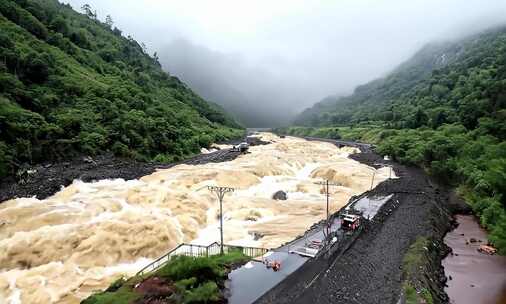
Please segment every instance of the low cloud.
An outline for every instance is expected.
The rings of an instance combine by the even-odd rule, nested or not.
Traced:
[[[71,5],[78,8],[86,2],[96,9],[99,16],[112,15],[116,25],[139,41],[145,42],[151,52],[157,52],[164,67],[172,74],[179,77],[206,98],[223,105],[249,126],[272,126],[286,123],[297,113],[328,95],[351,93],[355,86],[383,75],[408,58],[427,42],[457,38],[506,22],[506,0],[414,0],[410,1],[394,0],[373,1],[369,0],[312,1],[292,0],[267,1],[261,0],[248,2],[231,0],[220,1],[124,0],[70,0]]]

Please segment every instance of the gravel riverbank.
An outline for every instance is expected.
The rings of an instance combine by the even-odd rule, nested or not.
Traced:
[[[156,169],[166,169],[181,164],[195,165],[216,162],[223,162],[232,160],[238,157],[241,153],[232,149],[223,149],[217,151],[205,154],[200,154],[179,162],[168,163],[141,162],[130,159],[116,157],[111,153],[101,155],[93,157],[85,156],[76,157],[67,161],[59,162],[51,162],[40,164],[33,166],[29,169],[32,173],[21,181],[12,176],[0,181],[0,203],[7,200],[19,197],[30,197],[35,196],[39,199],[44,199],[52,195],[57,192],[63,187],[70,185],[76,179],[86,182],[96,181],[106,179],[121,178],[127,180],[136,179],[150,174],[156,171]],[[228,140],[219,144],[230,145],[236,145],[245,140],[250,146],[270,144],[254,136],[249,136],[241,139]]]
[[[139,162],[130,159],[118,158],[111,154],[106,154],[94,157],[78,157],[66,162],[40,164],[31,168],[34,172],[21,182],[12,177],[0,182],[0,203],[7,200],[18,197],[30,197],[35,196],[39,199],[47,198],[57,192],[63,187],[70,185],[76,179],[86,182],[96,181],[104,179],[108,179],[121,178],[126,180],[137,179],[143,176],[149,175],[159,169],[169,168],[181,164],[203,164],[211,162],[222,162],[232,160],[239,156],[240,152],[234,151],[230,149],[223,149],[211,153],[198,155],[183,161],[168,164],[160,163]]]

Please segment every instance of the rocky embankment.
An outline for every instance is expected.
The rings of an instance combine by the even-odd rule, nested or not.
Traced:
[[[120,178],[127,180],[136,179],[150,174],[159,169],[166,169],[181,164],[196,165],[214,162],[223,162],[232,160],[239,156],[241,153],[232,149],[224,149],[209,153],[197,155],[188,159],[182,161],[171,163],[141,162],[130,159],[116,157],[110,153],[101,155],[94,157],[84,156],[76,157],[67,161],[39,164],[25,169],[22,176],[15,177],[13,176],[0,181],[0,202],[19,197],[30,197],[35,196],[39,199],[45,199],[65,187],[71,184],[74,180],[81,180],[87,182],[109,179]],[[247,141],[250,146],[265,145],[270,143],[257,137],[248,137],[244,139],[229,140],[220,144],[227,145],[235,145],[243,141]]]
[[[443,241],[444,235],[450,230],[453,224],[452,209],[462,209],[460,202],[451,199],[449,191],[433,182],[421,169],[403,166],[392,162],[386,161],[370,150],[370,146],[359,147],[364,152],[349,156],[362,163],[375,167],[391,165],[399,178],[384,181],[371,191],[364,194],[370,196],[387,196],[393,194],[393,198],[383,206],[375,219],[348,250],[335,261],[320,261],[332,265],[324,274],[317,277],[312,273],[297,273],[287,278],[288,282],[284,282],[259,299],[256,303],[362,303],[405,303],[406,299],[404,292],[407,286],[421,293],[427,293],[434,303],[448,303],[448,298],[444,290],[446,279],[440,262],[449,251]],[[425,239],[428,246],[422,246],[422,255],[415,255],[416,262],[421,266],[418,271],[409,271],[410,261],[405,260],[406,254],[419,239]],[[307,281],[305,276],[314,276],[314,280],[302,288],[296,283],[301,280]]]
[[[77,179],[86,182],[97,180],[120,178],[127,180],[136,179],[151,174],[157,169],[169,168],[182,163],[189,164],[201,164],[211,162],[221,162],[231,160],[237,157],[240,153],[229,149],[225,149],[207,154],[198,155],[187,160],[169,164],[142,162],[116,157],[111,154],[105,154],[93,158],[85,156],[83,157],[78,157],[66,162],[41,164],[27,169],[30,172],[19,178],[12,177],[0,182],[0,202],[4,201],[17,197],[30,197],[35,196],[40,199],[46,198],[60,190],[63,187],[67,186]]]
[[[62,162],[46,163],[36,165],[25,169],[22,176],[5,178],[5,180],[0,180],[0,202],[19,197],[30,197],[35,196],[39,199],[44,199],[52,195],[58,191],[63,187],[70,185],[74,180],[81,180],[84,182],[88,182],[106,179],[122,178],[126,180],[137,179],[143,176],[149,175],[158,169],[166,169],[181,164],[196,165],[214,162],[223,162],[232,160],[239,156],[241,153],[232,149],[223,149],[210,153],[197,155],[188,159],[182,161],[171,163],[141,162],[130,159],[116,157],[110,153],[101,155],[94,157],[84,156],[76,157],[70,160]],[[255,137],[248,137],[246,140],[251,146],[269,144],[267,142]],[[231,140],[221,144],[233,145],[238,144],[242,140]]]

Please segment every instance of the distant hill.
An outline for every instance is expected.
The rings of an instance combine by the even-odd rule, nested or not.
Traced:
[[[490,241],[497,246],[502,254],[506,254],[506,27],[499,27],[455,42],[429,45],[385,77],[358,87],[352,95],[322,102],[307,110],[297,117],[296,124],[303,126],[284,129],[279,132],[300,135],[340,138],[373,142],[378,145],[377,151],[402,163],[421,166],[434,176],[457,189],[480,217],[482,225],[490,230]]]
[[[108,16],[105,23],[99,21],[92,8],[86,5],[81,14],[55,0],[0,0],[0,177],[11,174],[22,164],[65,158],[80,154],[91,155],[111,150],[118,155],[144,160],[171,161],[199,152],[200,148],[213,142],[239,136],[242,132],[241,127],[217,105],[205,101],[177,78],[170,75],[162,70],[157,57],[148,55],[144,46],[130,37],[124,37],[119,29],[113,26],[113,19]]]
[[[354,123],[367,120],[388,119],[389,112],[388,105],[395,99],[403,97],[408,91],[416,88],[418,84],[428,80],[434,70],[442,68],[458,60],[463,54],[465,45],[461,44],[445,43],[434,43],[426,46],[419,51],[409,60],[398,67],[383,78],[378,79],[357,87],[352,95],[343,97],[328,97],[300,114],[295,121],[296,125],[319,126]]]

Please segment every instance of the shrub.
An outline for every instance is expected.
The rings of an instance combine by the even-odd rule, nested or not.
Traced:
[[[209,148],[209,147],[212,143],[213,140],[212,137],[206,134],[204,134],[199,136],[198,142],[201,147]]]
[[[157,154],[153,160],[153,161],[161,163],[170,163],[174,161],[174,158],[171,156],[164,154]]]
[[[45,82],[48,78],[49,74],[49,66],[50,64],[48,60],[48,56],[44,56],[35,54],[29,54],[23,63],[23,78],[34,83],[41,83]]]
[[[130,153],[128,146],[120,142],[115,142],[112,147],[111,149],[114,154],[120,156],[128,156]]]
[[[9,173],[10,163],[12,161],[11,152],[10,152],[8,147],[5,143],[5,142],[0,141],[0,177],[4,177],[5,176]]]
[[[215,282],[207,282],[197,287],[187,291],[186,292],[183,299],[183,303],[188,304],[194,304],[207,303],[217,301],[221,298],[220,297],[219,290]]]
[[[81,148],[83,152],[90,154],[95,154],[100,151],[101,148],[106,144],[107,140],[104,135],[98,133],[92,132],[80,132],[79,137],[79,139],[81,143]]]
[[[114,292],[121,288],[124,284],[126,281],[127,280],[123,277],[120,277],[112,283],[111,284],[105,291],[108,292]]]
[[[215,280],[217,277],[221,278],[224,274],[216,261],[210,258],[199,258],[183,256],[176,256],[171,262],[161,269],[159,270],[158,274],[176,281],[192,278],[196,278],[198,284],[211,280]]]

